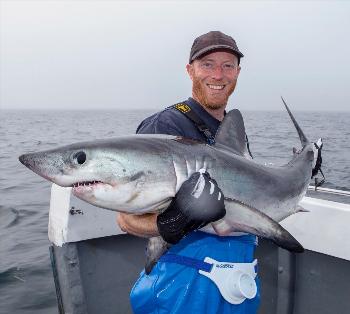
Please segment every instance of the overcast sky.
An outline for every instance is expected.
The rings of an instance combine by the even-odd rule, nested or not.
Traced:
[[[282,110],[280,95],[284,97],[294,110],[350,110],[350,2],[338,1],[298,1],[294,2],[276,1],[221,1],[127,2],[111,1],[7,1],[1,0],[0,57],[0,109],[133,109],[150,108],[159,109],[187,98],[191,92],[191,85],[185,69],[191,45],[195,37],[212,30],[220,30],[234,37],[240,49],[245,55],[237,88],[230,100],[230,108],[235,107],[245,110]]]

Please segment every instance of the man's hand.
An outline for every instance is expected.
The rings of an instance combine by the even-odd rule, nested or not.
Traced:
[[[186,235],[192,231],[203,227],[209,223],[220,219],[224,217],[226,213],[224,202],[224,196],[217,183],[207,172],[194,172],[187,181],[184,182],[167,209],[162,213],[157,216],[157,224],[158,230],[163,239],[168,243],[175,244],[181,240]]]

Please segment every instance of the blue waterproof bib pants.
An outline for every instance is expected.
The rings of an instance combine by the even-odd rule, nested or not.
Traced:
[[[241,304],[237,305],[231,304],[222,297],[216,285],[208,278],[198,273],[198,270],[187,266],[175,263],[159,261],[148,276],[143,271],[132,289],[130,297],[133,310],[135,314],[166,314],[204,313],[211,314],[215,313],[226,314],[253,314],[257,313],[260,297],[259,283],[257,283],[258,289],[257,295],[254,299],[246,300]],[[226,262],[249,263],[253,261],[253,256],[256,244],[256,237],[251,235],[224,237],[209,234],[199,231],[191,233],[170,249],[169,253],[185,256],[202,260],[207,256],[219,261]]]

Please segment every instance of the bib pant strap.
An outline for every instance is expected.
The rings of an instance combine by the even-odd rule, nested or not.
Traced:
[[[191,108],[188,104],[184,103],[180,103],[173,105],[173,109],[174,108],[179,111],[183,114],[189,119],[191,120],[201,133],[203,133],[206,138],[209,145],[213,145],[215,142],[215,137],[207,126],[203,121]]]
[[[167,262],[179,264],[207,272],[211,272],[213,264],[205,262],[201,260],[180,255],[169,253],[164,255],[158,260],[161,262]]]

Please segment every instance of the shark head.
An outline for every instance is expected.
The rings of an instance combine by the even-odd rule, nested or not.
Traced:
[[[166,195],[168,199],[173,196],[175,183],[170,182],[166,178],[159,180],[159,174],[156,173],[157,165],[149,162],[146,155],[151,153],[146,150],[142,152],[138,149],[126,148],[121,139],[121,146],[115,141],[98,141],[69,145],[57,149],[21,155],[19,158],[20,162],[40,176],[62,187],[72,187],[72,191],[75,196],[96,206],[114,210],[139,213],[147,210],[153,206],[158,206],[162,204]],[[153,179],[156,174],[157,180]],[[144,199],[145,194],[148,198]]]

